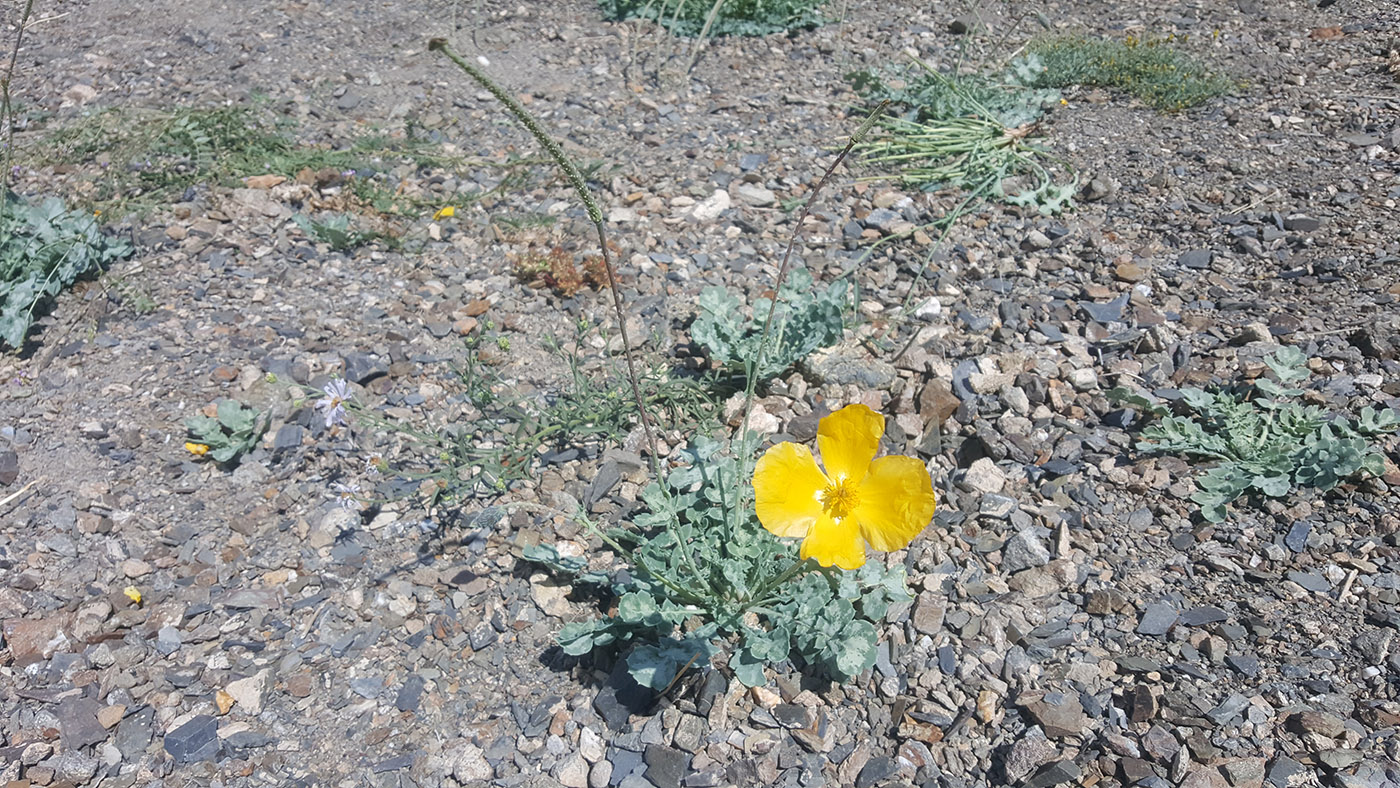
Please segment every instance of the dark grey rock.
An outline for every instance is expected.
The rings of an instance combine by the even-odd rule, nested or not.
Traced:
[[[1222,609],[1212,606],[1202,606],[1185,611],[1180,615],[1179,622],[1186,626],[1201,626],[1226,620],[1227,614]]]
[[[297,448],[301,445],[304,429],[301,425],[294,423],[288,423],[280,426],[274,437],[273,452],[283,452]]]
[[[1255,656],[1251,655],[1228,655],[1225,662],[1231,667],[1243,675],[1249,678],[1255,678],[1259,675],[1261,667],[1259,659]]]
[[[970,384],[970,375],[979,372],[980,368],[974,359],[964,359],[953,370],[951,382],[953,393],[965,402],[977,396]]]
[[[1294,552],[1300,553],[1306,550],[1308,541],[1312,530],[1312,523],[1306,520],[1298,520],[1293,523],[1284,539],[1285,545]]]
[[[124,717],[117,726],[113,742],[125,760],[134,760],[144,751],[153,739],[154,711],[151,707],[146,707]]]
[[[341,357],[344,364],[344,376],[350,382],[363,385],[377,378],[388,374],[388,367],[371,354],[358,352],[342,353]]]
[[[1321,223],[1319,219],[1302,214],[1293,214],[1284,219],[1284,228],[1289,231],[1293,232],[1308,233],[1313,232],[1319,229]]]
[[[1211,250],[1201,249],[1186,251],[1179,256],[1177,261],[1180,266],[1190,269],[1197,270],[1207,269],[1213,261],[1214,255]]]
[[[1329,581],[1319,574],[1294,570],[1290,570],[1287,574],[1288,579],[1309,591],[1320,593],[1331,591],[1331,585]]]
[[[397,694],[395,702],[397,710],[405,712],[417,712],[419,708],[423,691],[425,687],[425,680],[420,676],[415,674],[410,676],[404,683]]]
[[[1027,569],[1046,565],[1051,560],[1049,551],[1033,527],[1018,531],[1004,546],[1002,552],[1002,568],[1006,573],[1011,574]]]
[[[764,153],[748,153],[741,155],[739,162],[740,169],[746,172],[754,170],[766,163],[768,160],[768,155]]]
[[[1177,612],[1169,603],[1155,603],[1148,606],[1141,619],[1136,631],[1140,634],[1152,636],[1161,636],[1166,634],[1176,622],[1178,618]]]
[[[1080,768],[1073,761],[1067,760],[1062,760],[1053,763],[1042,769],[1024,783],[1024,788],[1048,788],[1070,782],[1078,781],[1082,773]]]
[[[1205,715],[1218,725],[1228,725],[1249,706],[1249,699],[1240,693],[1232,693]]]
[[[1080,302],[1079,306],[1082,315],[1088,320],[1100,323],[1114,323],[1123,321],[1123,313],[1129,299],[1129,293],[1125,293],[1107,303]]]
[[[363,96],[359,93],[353,90],[348,90],[337,100],[336,104],[337,108],[343,111],[347,111],[355,109],[363,100]]]
[[[728,681],[720,671],[711,669],[707,671],[701,684],[696,703],[696,713],[707,718],[717,697],[724,696],[728,689]]]
[[[198,715],[164,736],[164,749],[176,763],[190,763],[207,760],[213,760],[219,751],[220,744],[217,737],[218,724],[216,718],[210,715]]]
[[[798,704],[783,703],[773,707],[772,714],[780,725],[786,728],[805,728],[812,724],[811,714],[808,708]]]
[[[1304,769],[1303,765],[1297,761],[1285,755],[1280,755],[1271,764],[1268,771],[1267,782],[1277,788],[1286,788],[1290,783],[1290,778]]]
[[[96,701],[88,698],[66,698],[57,705],[55,715],[58,719],[62,743],[65,750],[74,750],[106,740],[108,732],[97,720],[96,716],[101,707]]]
[[[659,788],[681,788],[681,783],[688,771],[691,758],[690,754],[673,748],[650,743],[646,748],[643,758],[646,764],[646,777]]]
[[[0,451],[0,484],[7,485],[13,484],[18,478],[19,473],[18,458],[17,453],[12,450]]]
[[[608,759],[612,767],[612,773],[609,781],[610,785],[616,786],[629,776],[643,768],[643,758],[640,752],[624,749],[613,749]]]
[[[598,501],[611,492],[621,479],[621,470],[617,462],[609,461],[602,464],[587,488],[584,497],[584,504],[590,506]]]
[[[164,656],[168,656],[179,650],[182,644],[181,633],[175,626],[169,625],[164,625],[158,631],[155,646],[156,650]]]
[[[938,648],[937,657],[940,670],[947,675],[951,675],[956,671],[957,663],[955,652],[952,646],[945,645]]]
[[[43,764],[55,770],[56,776],[69,784],[84,784],[94,777],[100,764],[97,758],[83,753],[77,750],[66,750]]]
[[[898,769],[898,764],[895,759],[887,756],[877,756],[871,758],[859,772],[855,782],[856,788],[869,788],[891,777]]]

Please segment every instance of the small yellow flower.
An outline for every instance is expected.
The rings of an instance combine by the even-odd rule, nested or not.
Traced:
[[[865,544],[882,551],[903,549],[924,529],[934,514],[936,502],[927,468],[915,458],[899,456],[875,458],[885,419],[864,405],[850,405],[820,420],[817,441],[826,470],[825,474],[808,447],[786,441],[770,448],[755,465],[754,482],[757,517],[767,530],[780,537],[803,537],[800,552],[801,559],[814,558],[823,566],[835,566],[849,570],[861,567],[866,561]]]
[[[438,221],[445,218],[452,218],[455,214],[455,208],[452,206],[444,206],[437,211],[433,216],[433,221]]]
[[[183,447],[191,453],[197,456],[204,456],[209,450],[209,446],[202,444],[191,442],[186,442]]]
[[[134,586],[127,586],[123,592],[126,597],[132,601],[132,603],[139,606],[141,603],[143,598],[141,592]]]

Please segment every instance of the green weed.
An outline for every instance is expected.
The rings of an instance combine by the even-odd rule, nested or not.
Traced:
[[[758,36],[819,26],[823,20],[818,10],[825,0],[724,0],[718,5],[710,0],[598,0],[605,17],[612,20],[645,19],[655,21],[674,35],[697,37],[733,35],[744,36]]]
[[[268,425],[270,418],[259,419],[259,410],[230,399],[218,401],[215,418],[200,413],[186,420],[185,425],[192,442],[186,445],[193,451],[202,446],[214,460],[222,464],[236,464],[241,456],[256,447]]]
[[[755,300],[751,312],[758,320],[747,318],[741,301],[722,287],[709,287],[702,291],[698,301],[699,313],[691,327],[692,339],[703,347],[711,359],[721,364],[734,374],[764,381],[774,378],[816,350],[834,345],[841,340],[844,326],[843,315],[849,311],[846,280],[837,280],[819,291],[813,284],[811,274],[804,268],[793,271],[779,296],[780,305],[775,320],[772,346],[758,371],[750,368],[758,357],[758,347],[764,340],[761,318],[767,314],[772,302],[766,298]]]
[[[100,270],[114,261],[129,256],[133,250],[129,243],[102,233],[95,215],[65,210],[63,201],[54,196],[33,204],[10,193],[0,199],[3,207],[0,211],[0,340],[12,348],[21,348],[35,317],[53,297],[83,276]]]
[[[1296,488],[1309,487],[1326,490],[1363,472],[1379,475],[1384,472],[1384,458],[1367,441],[1400,428],[1400,415],[1392,410],[1377,411],[1367,406],[1356,419],[1341,417],[1315,405],[1305,406],[1296,401],[1305,393],[1299,386],[1309,377],[1304,353],[1286,345],[1265,360],[1277,379],[1260,378],[1252,384],[1208,391],[1192,388],[1181,389],[1185,416],[1170,415],[1170,410],[1141,393],[1120,387],[1108,393],[1110,398],[1161,419],[1145,428],[1137,450],[1157,454],[1172,453],[1216,461],[1216,465],[1197,477],[1198,490],[1192,497],[1208,522],[1222,522],[1228,517],[1227,506],[1244,495],[1284,498]]]
[[[1033,41],[1028,51],[1039,59],[1042,70],[1033,84],[1043,88],[1064,88],[1077,85],[1107,88],[1124,92],[1161,111],[1182,111],[1229,93],[1235,87],[1233,82],[1173,47],[1175,37],[1151,38],[1130,37],[1121,41],[1072,36]]]

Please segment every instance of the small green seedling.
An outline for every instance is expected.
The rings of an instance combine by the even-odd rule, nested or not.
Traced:
[[[756,377],[761,381],[774,378],[816,350],[837,344],[842,338],[844,313],[847,305],[847,289],[844,279],[833,282],[823,290],[815,289],[810,273],[805,269],[794,269],[780,295],[781,303],[774,324],[774,341]],[[756,357],[763,330],[762,323],[745,317],[742,302],[723,287],[708,287],[699,296],[700,311],[691,328],[692,338],[705,349],[710,358],[722,364],[733,373],[746,376],[754,373],[749,367]],[[751,314],[762,316],[768,314],[770,299],[762,298],[755,301]]]
[[[354,229],[351,216],[347,214],[330,215],[323,219],[315,220],[301,214],[296,214],[292,218],[308,237],[318,242],[327,244],[332,250],[344,252],[353,249],[378,237],[376,233],[364,232]]]
[[[260,411],[231,399],[224,399],[217,404],[217,416],[212,418],[200,413],[186,420],[185,424],[194,445],[208,447],[209,456],[221,464],[236,464],[241,456],[256,447],[268,425],[269,419],[259,419]]]

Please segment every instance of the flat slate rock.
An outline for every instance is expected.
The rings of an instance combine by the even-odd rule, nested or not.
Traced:
[[[165,736],[163,749],[178,763],[190,763],[207,760],[213,761],[221,746],[217,736],[218,725],[217,719],[210,715],[197,715]]]
[[[1161,636],[1166,634],[1178,620],[1178,614],[1174,607],[1168,603],[1155,603],[1148,606],[1142,617],[1136,630],[1140,634],[1152,636]]]

